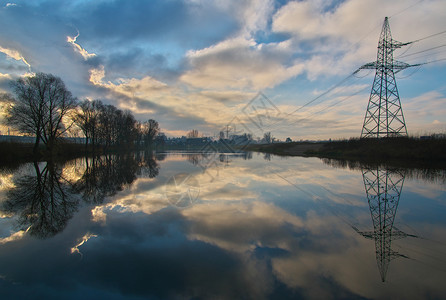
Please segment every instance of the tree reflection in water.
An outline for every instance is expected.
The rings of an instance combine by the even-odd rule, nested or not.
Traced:
[[[79,198],[88,203],[100,204],[108,197],[113,195],[131,185],[140,173],[154,179],[159,174],[159,166],[152,153],[146,152],[133,154],[119,155],[109,155],[97,157],[84,158],[84,171],[81,177],[73,181],[63,175],[65,166],[51,161],[43,163],[33,162],[33,168],[36,174],[23,176],[14,181],[14,188],[7,192],[7,200],[0,205],[0,210],[9,215],[18,216],[18,227],[32,235],[42,239],[51,237],[62,231],[80,204]]]
[[[8,192],[8,199],[3,203],[2,208],[3,211],[19,216],[18,221],[18,225],[22,230],[26,230],[32,235],[41,238],[45,238],[53,236],[65,228],[67,222],[72,216],[78,205],[78,200],[70,191],[70,184],[62,175],[62,168],[52,162],[48,162],[42,169],[38,162],[34,162],[35,176],[27,175],[20,178],[15,182],[15,188]]]

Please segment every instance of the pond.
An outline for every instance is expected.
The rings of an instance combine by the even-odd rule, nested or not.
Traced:
[[[284,157],[255,153],[187,153],[183,152],[147,153],[77,159],[63,164],[42,162],[31,163],[0,171],[0,299],[323,299],[438,299],[446,296],[446,170],[421,170],[359,165],[314,158]]]

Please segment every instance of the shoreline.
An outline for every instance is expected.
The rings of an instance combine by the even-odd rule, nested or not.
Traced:
[[[323,159],[358,162],[366,164],[388,164],[402,166],[413,166],[446,169],[446,138],[438,139],[394,138],[384,139],[355,139],[325,142],[298,142],[263,144],[251,144],[241,147],[233,147],[242,151],[250,151],[268,153],[283,156],[317,157]],[[0,165],[13,165],[36,160],[62,160],[75,158],[81,156],[124,153],[136,151],[183,151],[199,151],[203,148],[198,146],[178,147],[161,146],[149,148],[128,147],[118,148],[114,147],[107,149],[100,147],[94,149],[81,144],[64,143],[60,144],[56,152],[52,155],[45,153],[43,147],[37,156],[32,153],[32,145],[17,143],[1,142],[0,147]],[[219,150],[217,146],[212,148]]]
[[[297,142],[270,144],[248,145],[244,150],[268,153],[285,156],[317,157],[323,159],[331,159],[345,161],[352,161],[375,165],[384,163],[399,166],[407,165],[410,166],[446,169],[446,139],[428,139],[424,140],[412,138],[389,138],[385,139],[355,139],[326,142]]]

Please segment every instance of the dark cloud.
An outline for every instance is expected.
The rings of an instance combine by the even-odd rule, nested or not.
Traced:
[[[7,78],[0,78],[0,90],[4,90],[5,91],[10,92],[11,86],[11,79]]]
[[[167,80],[175,78],[178,71],[173,69],[168,66],[168,59],[165,55],[158,53],[154,53],[147,51],[140,47],[135,47],[124,50],[120,50],[104,55],[104,63],[107,67],[107,73],[114,74],[119,74],[120,77],[124,77],[131,78],[137,76],[149,75],[162,80],[166,79]]]
[[[94,6],[90,3],[86,5],[80,4],[76,9],[78,14],[73,18],[73,22],[79,22],[79,31],[88,31],[87,38],[95,38],[101,41],[124,42],[138,40],[150,41],[157,40],[168,41],[181,44],[187,47],[200,47],[211,44],[232,33],[238,28],[237,22],[229,15],[217,10],[212,5],[204,6],[197,6],[180,1],[166,1],[162,0],[146,1],[129,1],[120,0],[114,1],[100,2]]]
[[[27,65],[21,64],[20,65],[17,63],[16,62],[12,63],[5,61],[0,61],[0,70],[7,71],[4,73],[12,74],[22,74],[28,71],[29,69]]]

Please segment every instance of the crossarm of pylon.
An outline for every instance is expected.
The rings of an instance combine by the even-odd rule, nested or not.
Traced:
[[[364,65],[359,68],[358,70],[369,69],[376,69],[378,65],[376,61],[372,62],[371,62]]]
[[[393,67],[393,70],[395,70],[395,73],[410,67],[420,66],[424,64],[410,64],[398,61],[395,61],[390,65],[386,67],[390,68],[388,67]],[[384,67],[384,65],[380,64],[376,61],[365,64],[356,71],[367,69],[377,69],[381,67]]]
[[[393,39],[392,39],[390,44],[389,47],[396,49],[394,48],[399,48],[414,43],[414,41],[410,42],[405,42],[405,43],[397,41]]]
[[[406,233],[400,230],[395,227],[393,227],[391,239],[394,240],[403,239],[401,238],[411,237],[418,238],[418,236],[411,234]]]
[[[368,239],[375,239],[376,235],[377,234],[373,231],[359,231],[359,229],[354,226],[351,226],[357,233]]]

